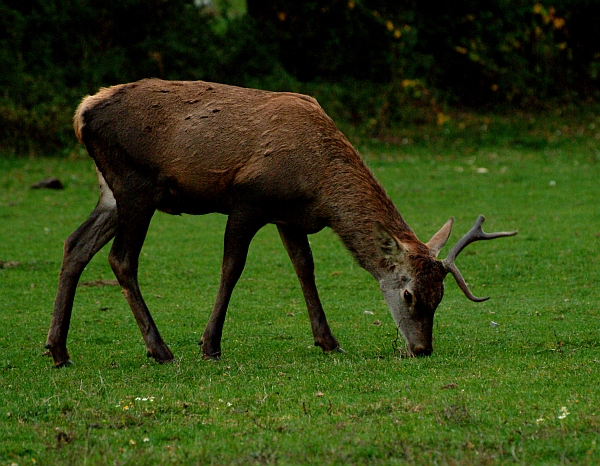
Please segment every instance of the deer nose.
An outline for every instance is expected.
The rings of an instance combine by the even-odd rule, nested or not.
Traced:
[[[430,346],[421,345],[417,345],[412,348],[412,352],[414,356],[418,357],[425,356],[429,356],[433,353],[433,348]]]

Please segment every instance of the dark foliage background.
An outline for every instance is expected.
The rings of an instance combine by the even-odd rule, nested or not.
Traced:
[[[491,99],[495,102],[531,103],[540,102],[550,97],[587,98],[597,93],[600,65],[600,3],[590,0],[571,0],[548,3],[514,0],[468,0],[436,3],[407,0],[370,0],[356,1],[340,0],[297,2],[290,0],[247,0],[249,14],[275,28],[279,49],[279,59],[290,73],[301,80],[310,80],[318,77],[332,79],[347,76],[379,82],[388,82],[396,78],[421,80],[433,89],[441,90],[448,101],[474,105],[487,104]]]
[[[197,6],[193,0],[2,0],[0,4],[0,148],[6,153],[54,153],[74,145],[70,124],[71,114],[82,95],[95,92],[99,87],[152,76],[168,79],[205,79],[241,85],[306,92],[315,95],[332,116],[379,132],[403,122],[444,121],[442,108],[453,105],[487,109],[505,105],[536,107],[565,102],[580,104],[598,97],[600,58],[600,3],[594,0],[566,0],[550,3],[516,0],[499,0],[435,3],[410,0],[329,0],[298,2],[294,0],[247,0],[247,15],[228,16],[226,1],[223,9]]]

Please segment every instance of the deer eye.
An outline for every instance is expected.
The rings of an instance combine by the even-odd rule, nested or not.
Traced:
[[[407,290],[405,290],[403,294],[403,297],[405,301],[407,304],[411,304],[413,300],[413,295]]]

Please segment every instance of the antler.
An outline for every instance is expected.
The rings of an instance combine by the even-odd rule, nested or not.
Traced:
[[[517,231],[508,232],[484,233],[481,226],[485,219],[483,215],[480,215],[469,232],[460,239],[451,250],[446,258],[442,262],[448,272],[452,274],[456,280],[460,288],[469,299],[476,302],[481,302],[490,298],[488,297],[478,298],[471,293],[464,279],[454,262],[459,253],[470,243],[480,240],[489,240],[502,237],[513,236],[517,234]]]

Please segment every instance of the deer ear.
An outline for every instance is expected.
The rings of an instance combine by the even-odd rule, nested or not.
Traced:
[[[376,246],[386,260],[395,263],[401,262],[406,258],[407,250],[403,244],[386,229],[383,225],[378,222],[376,222],[374,226],[374,235]]]
[[[446,243],[451,233],[454,218],[452,216],[444,225],[426,244],[434,258],[438,259],[437,258],[439,253]]]

